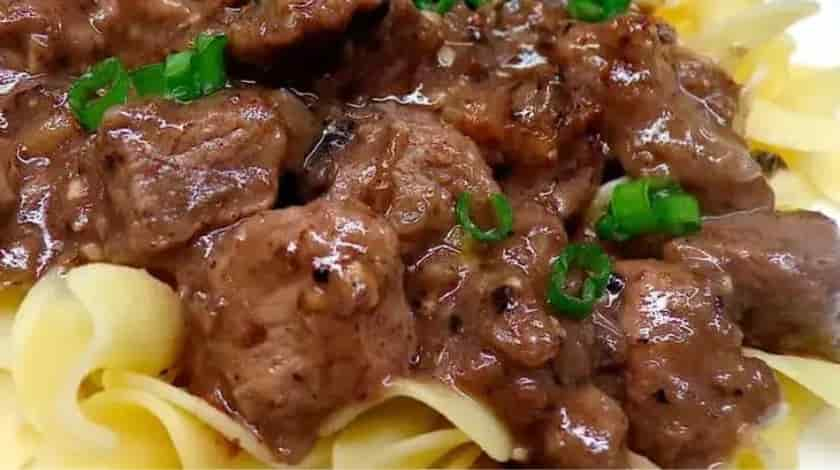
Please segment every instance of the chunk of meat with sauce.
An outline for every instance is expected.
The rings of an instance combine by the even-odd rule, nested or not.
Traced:
[[[340,142],[334,139],[324,142],[306,161],[303,174],[305,192],[313,195],[326,188],[327,199],[340,200],[353,198],[364,202],[391,222],[399,235],[403,254],[416,253],[430,242],[437,242],[455,225],[454,208],[456,199],[464,191],[472,192],[477,204],[500,191],[477,146],[450,126],[441,123],[437,116],[424,110],[402,106],[381,105],[357,109],[349,108],[332,124],[346,130]]]
[[[0,153],[0,160],[3,164],[3,209],[0,213],[0,285],[29,285],[53,266],[101,259],[97,244],[101,228],[98,210],[102,200],[102,186],[86,157],[92,145],[91,139],[80,127],[66,106],[66,81],[0,69],[0,80],[5,92],[0,97]]]
[[[106,56],[117,56],[130,68],[163,61],[168,54],[189,48],[198,34],[208,30],[221,30],[226,6],[236,5],[239,0],[97,0],[99,11],[91,17],[91,24],[100,32],[105,45]]]
[[[14,210],[19,190],[20,183],[17,165],[17,155],[15,149],[16,145],[11,141],[4,138],[0,138],[0,217],[4,217],[9,213]]]
[[[560,468],[626,468],[625,453],[625,441],[628,429],[628,420],[620,405],[592,384],[560,390],[555,400],[555,409],[549,418],[543,446],[546,455],[545,460]],[[579,456],[586,456],[583,461]]]
[[[57,72],[78,73],[107,56],[117,56],[130,68],[161,61],[169,53],[188,48],[198,34],[209,29],[220,29],[223,24],[225,6],[235,4],[236,0],[38,0],[31,1],[0,0],[0,66],[34,73]]]
[[[818,213],[800,211],[783,213],[763,212],[733,215],[705,221],[702,231],[695,235],[674,240],[664,247],[665,260],[682,263],[701,276],[715,280],[727,294],[726,299],[730,312],[740,324],[749,345],[773,352],[817,354],[840,362],[840,233],[832,220]]]
[[[105,251],[108,259],[124,263],[142,263],[152,256],[186,243],[194,236],[272,207],[277,197],[280,174],[289,162],[302,159],[317,134],[314,119],[302,103],[288,93],[251,89],[239,89],[220,92],[187,105],[161,100],[134,103],[115,109],[106,116],[100,129],[92,159],[100,172],[107,190],[110,212]]]
[[[689,59],[688,53],[662,40],[659,28],[652,18],[640,15],[627,15],[607,23],[574,25],[555,45],[553,54],[569,65],[565,72],[567,83],[580,87],[577,93],[590,96],[604,107],[600,125],[605,140],[631,176],[670,175],[699,197],[705,213],[722,213],[773,206],[773,194],[762,174],[759,165],[750,157],[745,141],[702,99],[711,100],[709,89],[722,73],[711,66],[691,68],[693,75],[680,70]],[[730,86],[716,91],[735,93],[738,87]],[[711,77],[703,81],[701,75]]]
[[[779,400],[779,391],[772,372],[761,360],[743,357],[741,352],[742,334],[737,325],[729,320],[711,284],[684,268],[655,261],[626,261],[618,263],[616,270],[626,282],[621,310],[621,321],[629,343],[627,363],[624,373],[626,396],[624,407],[630,419],[630,448],[648,457],[663,467],[705,468],[726,460],[737,446],[744,425],[757,424]]]
[[[557,174],[572,168],[587,167],[587,158],[576,162],[575,157],[587,154],[568,151],[581,141],[603,142],[596,154],[616,155],[630,175],[669,174],[699,196],[706,212],[720,213],[773,206],[773,194],[743,141],[729,125],[739,89],[720,69],[684,50],[651,17],[632,13],[608,22],[592,24],[569,20],[564,5],[538,1],[500,2],[476,12],[459,5],[442,18],[417,13],[407,0],[394,0],[387,19],[371,34],[349,44],[341,66],[318,83],[317,88],[324,96],[385,98],[432,109],[484,148],[490,165],[505,164],[526,173]],[[550,194],[557,179],[545,179],[538,191]],[[592,188],[582,184],[579,198],[586,198]],[[371,77],[370,70],[382,71]]]
[[[515,206],[514,236],[497,245],[484,246],[462,240],[456,231],[441,244],[430,249],[410,265],[406,278],[407,295],[416,315],[420,348],[417,368],[488,401],[512,429],[527,454],[529,463],[551,466],[564,465],[578,468],[619,466],[624,462],[626,417],[606,396],[602,405],[611,411],[598,419],[589,419],[596,409],[576,410],[573,419],[587,426],[588,431],[603,438],[596,443],[569,434],[569,427],[564,429],[560,407],[577,399],[568,389],[587,385],[597,365],[594,324],[591,320],[577,321],[553,315],[544,299],[552,259],[566,246],[566,235],[561,221],[532,201]],[[559,446],[567,446],[561,453]]]
[[[262,213],[230,227],[202,237],[196,242],[191,259],[179,260],[178,280],[189,311],[192,336],[186,359],[191,390],[245,423],[287,462],[295,462],[306,455],[316,437],[317,426],[330,413],[358,401],[376,397],[386,379],[406,372],[416,343],[412,316],[405,299],[397,236],[387,222],[359,203],[319,201],[306,206]]]
[[[238,59],[259,65],[268,66],[279,53],[302,44],[310,45],[318,41],[341,35],[347,28],[356,15],[373,11],[387,3],[387,0],[263,0],[249,2],[230,16],[228,29],[232,52]]]
[[[104,40],[90,24],[90,17],[96,10],[98,3],[94,0],[0,0],[0,67],[36,73],[42,73],[64,69],[77,72],[84,70],[87,64],[94,63],[102,53],[105,46]]]

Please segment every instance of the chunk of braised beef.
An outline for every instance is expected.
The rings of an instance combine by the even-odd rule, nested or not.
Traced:
[[[304,2],[289,0],[264,0],[247,3],[236,11],[226,20],[229,24],[227,28],[231,41],[231,51],[238,59],[259,65],[270,66],[272,61],[286,50],[303,45],[311,46],[321,40],[339,37],[348,27],[356,15],[373,11],[382,6],[388,0],[312,0]]]
[[[30,285],[52,267],[102,260],[98,242],[100,238],[102,189],[101,182],[86,158],[92,145],[91,137],[84,132],[66,107],[66,81],[0,69],[0,80],[7,91],[0,98],[0,134],[0,158],[2,175],[0,187],[0,285]]]
[[[256,89],[241,89],[220,92],[187,105],[161,100],[142,101],[118,108],[107,114],[97,136],[95,152],[91,157],[106,185],[110,213],[105,248],[107,259],[125,263],[145,263],[151,256],[182,246],[195,236],[272,207],[277,196],[280,173],[293,162],[302,159],[315,137],[317,130],[313,118],[299,101],[290,94],[282,91],[273,92]]]
[[[737,446],[739,433],[745,425],[755,425],[770,412],[779,399],[779,391],[771,369],[760,360],[743,357],[741,350],[743,336],[737,325],[731,322],[717,299],[712,284],[682,267],[655,261],[625,261],[618,264],[617,271],[626,281],[620,312],[622,325],[629,341],[626,367],[623,372],[626,396],[624,406],[630,420],[629,442],[631,449],[644,455],[663,467],[706,467],[726,460]]]
[[[806,353],[840,361],[840,247],[840,236],[836,223],[821,214],[804,211],[791,212],[763,212],[733,215],[706,221],[702,231],[695,235],[674,240],[664,247],[665,259],[683,264],[700,275],[716,281],[732,316],[741,325],[749,345],[780,353]]]
[[[79,72],[98,59],[103,52],[105,44],[103,38],[90,24],[90,18],[97,10],[97,1],[91,0],[0,0],[0,67],[36,73],[44,73],[59,70]]]
[[[180,290],[188,308],[191,335],[186,360],[190,390],[235,417],[255,431],[283,461],[293,463],[304,457],[316,438],[318,426],[325,417],[345,406],[377,396],[387,378],[405,373],[415,349],[415,326],[404,295],[397,236],[388,223],[359,203],[318,201],[306,206],[265,212],[198,239],[189,255],[175,262]],[[313,267],[326,263],[331,273],[326,280],[313,278]]]
[[[400,238],[402,252],[407,255],[415,254],[429,244],[438,242],[455,225],[454,208],[456,199],[464,191],[473,192],[477,204],[500,190],[476,145],[452,127],[442,123],[435,114],[422,109],[387,104],[358,108],[348,108],[340,112],[343,129],[352,129],[352,135],[342,137],[343,145],[325,145],[316,153],[309,156],[303,172],[304,193],[317,193],[317,188],[327,187],[325,198],[333,200],[358,199],[386,217],[394,225]]]

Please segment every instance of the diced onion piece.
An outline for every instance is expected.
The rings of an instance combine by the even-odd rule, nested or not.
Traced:
[[[746,133],[748,138],[773,146],[785,148],[803,152],[816,152],[827,153],[836,152],[840,147],[840,123],[835,120],[788,110],[767,100],[757,99],[753,102],[746,124]]]

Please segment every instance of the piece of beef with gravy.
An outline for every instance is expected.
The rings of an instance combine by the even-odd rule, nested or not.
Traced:
[[[475,143],[452,127],[441,122],[436,115],[425,110],[404,106],[387,104],[357,108],[349,107],[335,115],[333,125],[346,130],[340,146],[335,140],[326,141],[308,157],[303,170],[304,193],[315,194],[325,189],[328,200],[358,199],[391,221],[399,235],[403,254],[416,254],[429,244],[438,242],[455,226],[454,205],[459,195],[465,191],[471,192],[478,203],[500,190]]]
[[[626,389],[625,408],[630,420],[629,440],[631,449],[646,456],[664,468],[703,468],[726,461],[739,443],[740,433],[745,426],[757,424],[772,411],[779,398],[779,392],[771,369],[760,360],[743,357],[741,350],[743,336],[737,325],[730,321],[712,284],[683,267],[656,261],[624,261],[617,264],[616,272],[626,281],[620,314],[628,345],[627,365],[623,372]]]
[[[389,224],[359,203],[318,201],[302,207],[262,213],[198,239],[190,257],[178,260],[178,281],[188,309],[191,335],[186,362],[191,391],[230,413],[254,430],[283,461],[293,463],[305,456],[317,436],[317,427],[327,415],[355,402],[375,398],[387,378],[405,373],[416,345],[413,318],[405,299],[397,236]]]
[[[318,132],[314,119],[299,100],[287,92],[262,90],[254,88],[223,91],[186,105],[164,100],[141,101],[115,109],[106,116],[96,139],[95,153],[90,156],[106,186],[109,206],[109,224],[104,248],[107,259],[123,263],[142,264],[152,256],[183,245],[195,236],[272,207],[277,197],[281,171],[294,161],[302,159]]]
[[[84,132],[66,106],[67,81],[0,69],[0,79],[6,91],[0,97],[0,148],[3,176],[2,210],[0,214],[0,285],[29,285],[54,266],[101,260],[97,242],[102,228],[99,210],[102,205],[102,186],[95,172],[91,170],[87,157],[92,146],[92,138]]]
[[[102,55],[105,47],[105,40],[91,24],[90,19],[97,9],[97,2],[93,0],[0,0],[0,68],[7,68],[34,73],[41,73],[66,70],[72,72],[80,72]]]
[[[232,54],[242,61],[267,67],[282,53],[295,47],[310,46],[324,40],[337,39],[348,27],[356,15],[368,13],[388,4],[388,0],[308,0],[303,2],[292,0],[265,0],[248,2],[232,12],[226,20],[229,24],[226,28],[230,37]]]
[[[763,212],[740,214],[706,220],[701,233],[672,241],[663,248],[665,260],[682,263],[695,272],[718,283],[724,292],[729,311],[743,328],[747,345],[778,353],[802,353],[820,356],[840,362],[840,233],[835,222],[821,214],[804,211],[790,212]]]
[[[552,175],[567,169],[587,166],[573,160],[580,153],[569,150],[584,139],[603,143],[598,153],[617,156],[630,175],[670,175],[699,196],[705,211],[718,214],[773,206],[773,194],[743,141],[730,126],[740,89],[720,69],[688,52],[650,16],[632,13],[600,24],[570,21],[562,4],[532,0],[494,3],[476,12],[460,4],[442,18],[417,12],[408,0],[393,0],[388,17],[371,34],[349,42],[341,66],[316,84],[324,96],[391,100],[432,109],[486,150],[488,163]],[[543,192],[550,192],[557,178],[544,180]],[[582,195],[592,190],[582,185]],[[382,71],[371,77],[370,70]]]

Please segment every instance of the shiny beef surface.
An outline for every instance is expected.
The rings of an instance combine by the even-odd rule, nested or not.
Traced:
[[[183,296],[191,312],[190,322],[191,336],[186,357],[191,391],[223,409],[234,411],[241,421],[252,428],[282,458],[294,461],[304,457],[314,440],[319,422],[341,406],[374,397],[388,377],[406,372],[415,344],[413,317],[403,294],[402,277],[403,267],[398,255],[398,239],[390,225],[360,204],[322,201],[302,207],[264,212],[198,239],[186,259],[177,261],[177,278]]]
[[[629,449],[668,467],[705,467],[726,461],[745,432],[774,411],[780,392],[767,365],[741,355],[742,344],[778,352],[817,354],[837,361],[840,238],[835,223],[814,212],[775,213],[773,193],[733,126],[741,89],[723,70],[681,46],[671,27],[636,11],[599,24],[570,19],[563,2],[550,0],[493,1],[475,11],[459,3],[446,15],[418,11],[410,0],[149,0],[0,0],[0,285],[29,285],[48,272],[98,260],[144,267],[179,290],[188,312],[189,335],[180,384],[246,425],[286,463],[297,463],[310,449],[322,420],[341,407],[376,397],[394,376],[440,381],[489,404],[516,435],[518,465],[560,468],[626,468]],[[669,175],[700,200],[706,218],[702,232],[673,240],[660,236],[609,249],[615,265],[607,290],[590,317],[575,320],[553,310],[545,299],[553,260],[572,242],[591,238],[583,217],[600,185],[618,176]],[[130,68],[161,60],[206,31],[227,33],[231,81],[225,90],[189,103],[135,97],[109,111],[97,133],[84,133],[67,105],[67,91],[77,74],[106,56],[120,57]],[[481,227],[495,223],[488,196],[505,193],[514,211],[513,234],[499,243],[481,243],[468,236],[453,214],[456,200],[464,190],[473,194],[472,216]],[[567,289],[579,290],[584,273],[573,271]]]
[[[683,264],[693,271],[718,283],[726,294],[723,300],[730,305],[730,311],[742,326],[748,344],[772,352],[817,355],[836,361],[840,360],[840,250],[840,234],[834,221],[820,214],[804,211],[778,213],[764,212],[731,215],[707,221],[701,233],[672,241],[664,247],[664,259]]]

